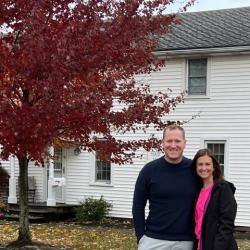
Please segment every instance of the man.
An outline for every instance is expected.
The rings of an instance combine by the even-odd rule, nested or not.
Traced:
[[[183,156],[183,152],[186,144],[185,136],[185,132],[182,127],[175,125],[171,125],[166,128],[163,133],[163,138],[162,142],[164,151],[164,156],[146,164],[139,174],[135,187],[133,203],[133,217],[136,235],[138,242],[138,250],[191,250],[193,246],[194,232],[193,211],[195,195],[198,190],[198,186],[194,172],[191,167],[192,161]],[[149,203],[149,214],[145,222],[145,206],[148,199]]]

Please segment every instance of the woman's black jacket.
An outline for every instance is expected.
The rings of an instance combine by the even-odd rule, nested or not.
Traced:
[[[236,250],[238,249],[236,241],[234,237],[234,223],[236,215],[237,209],[237,204],[235,200],[234,195],[236,188],[232,183],[222,180],[224,181],[218,181],[214,186],[211,193],[211,197],[205,214],[203,219],[202,228],[202,233],[201,237],[202,241],[202,250]],[[197,250],[197,241],[196,243],[193,249]]]

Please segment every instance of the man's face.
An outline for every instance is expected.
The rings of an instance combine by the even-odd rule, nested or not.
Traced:
[[[179,163],[182,159],[183,155],[183,152],[185,148],[186,142],[183,136],[183,132],[178,129],[173,129],[175,130],[166,130],[165,133],[162,143],[163,143],[163,148],[165,155],[165,159],[169,162],[175,164]]]

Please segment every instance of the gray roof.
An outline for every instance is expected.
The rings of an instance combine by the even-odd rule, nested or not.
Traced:
[[[160,39],[159,46],[157,51],[175,50],[198,49],[243,46],[250,46],[250,7],[245,7],[241,8],[227,9],[220,10],[184,13],[178,16],[181,21],[181,24],[177,24],[172,27],[172,31]]]

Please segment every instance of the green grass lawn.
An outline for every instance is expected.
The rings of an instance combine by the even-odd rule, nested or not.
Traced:
[[[99,250],[136,250],[136,241],[133,229],[122,229],[114,227],[90,226],[82,226],[78,224],[74,223],[47,223],[45,224],[31,224],[32,237],[34,241],[40,242],[54,246],[60,249]],[[1,221],[0,226],[0,244],[6,244],[16,239],[17,238],[18,224],[14,222]],[[250,250],[250,240],[238,240],[240,250]]]

